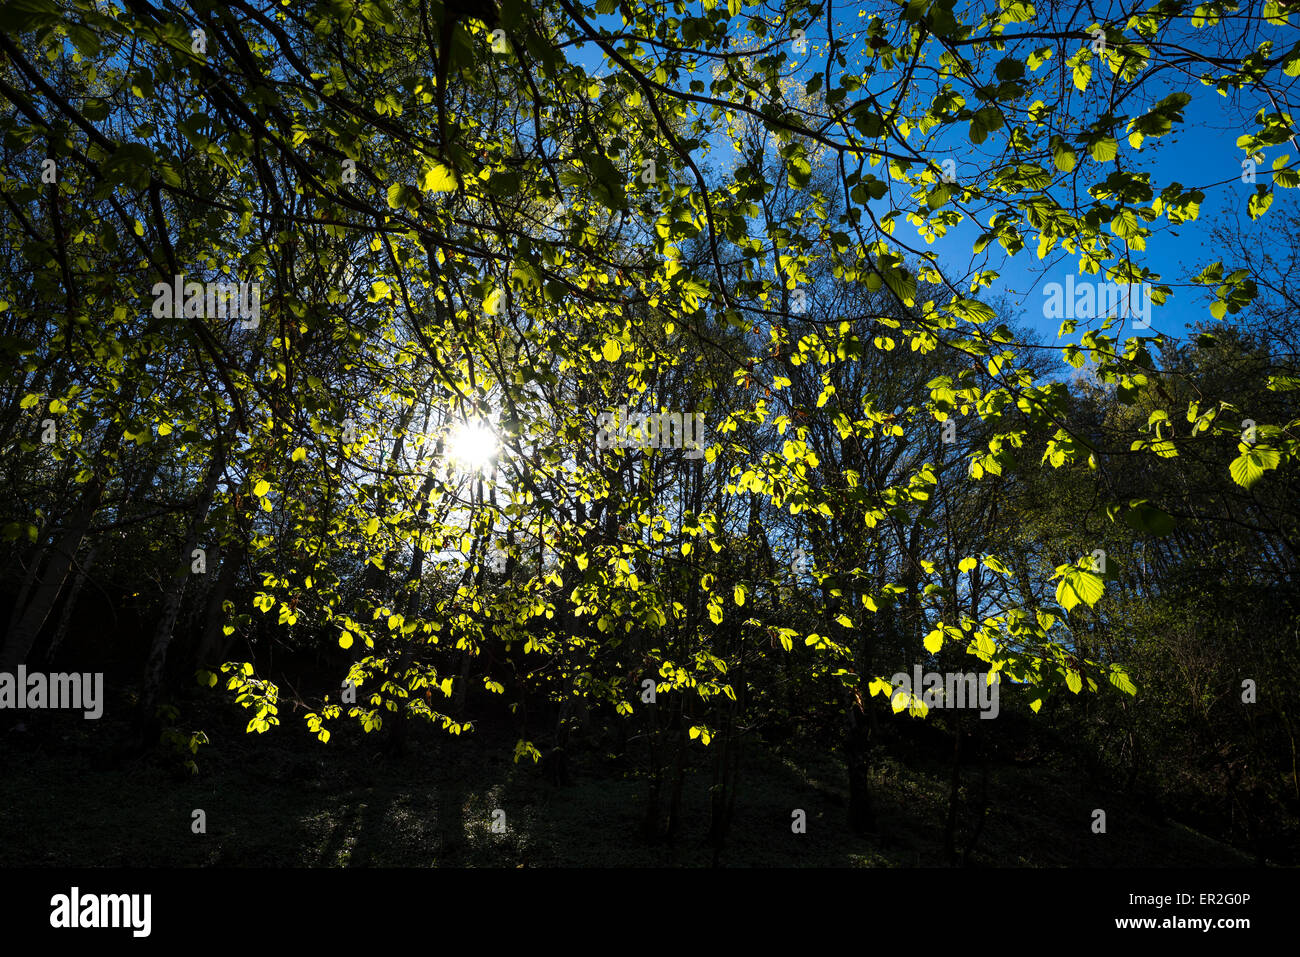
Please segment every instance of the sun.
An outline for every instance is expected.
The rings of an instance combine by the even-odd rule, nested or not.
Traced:
[[[450,431],[447,438],[446,453],[448,460],[461,470],[472,472],[485,470],[491,466],[500,449],[496,435],[489,425],[482,421],[469,421],[456,424]]]

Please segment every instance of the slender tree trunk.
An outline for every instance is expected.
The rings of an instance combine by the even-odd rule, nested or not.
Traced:
[[[38,577],[38,572],[50,552],[47,546],[39,546],[32,549],[32,559],[23,576],[22,584],[15,599],[6,631],[6,634],[12,633],[26,608],[32,590]]]
[[[91,546],[82,562],[78,563],[74,580],[62,608],[58,624],[45,655],[45,660],[53,664],[69,629],[72,615],[80,592],[98,556],[100,546],[98,541]]]
[[[987,757],[981,754],[980,771],[979,806],[973,831],[965,846],[962,859],[963,867],[969,866],[970,858],[978,844],[987,818],[988,806],[988,781],[989,773]]]
[[[674,839],[680,827],[682,794],[685,770],[685,762],[688,749],[688,719],[685,713],[685,695],[679,697],[675,715],[675,746],[669,781],[670,786],[668,814],[664,834],[665,838],[670,841]]]
[[[96,476],[89,481],[81,500],[57,540],[51,547],[45,567],[39,575],[26,606],[16,618],[0,654],[0,672],[14,672],[18,665],[27,661],[39,633],[46,621],[66,581],[76,553],[98,508],[104,490],[102,481]]]
[[[872,799],[870,781],[870,766],[871,737],[868,717],[854,699],[847,707],[847,733],[845,750],[849,782],[849,801],[848,814],[850,827],[855,834],[862,835],[873,833],[876,828],[876,817]]]
[[[647,840],[656,841],[660,838],[660,822],[663,776],[663,765],[661,758],[658,704],[657,699],[647,705],[647,730],[645,734],[648,745],[648,756],[649,760],[645,814],[643,822],[643,834]]]
[[[246,556],[246,546],[242,541],[226,548],[220,556],[220,572],[215,586],[209,596],[203,617],[203,629],[194,656],[194,665],[213,667],[220,664],[220,659],[224,658],[231,642],[224,640],[224,603],[238,576]]]
[[[157,623],[146,663],[139,709],[139,717],[146,722],[151,720],[163,680],[167,651],[173,636],[185,589],[191,575],[192,553],[196,549],[220,479],[225,470],[227,455],[227,444],[221,440],[216,448],[190,516],[178,562],[164,595],[160,617]]]
[[[714,783],[711,799],[710,841],[714,848],[714,867],[718,864],[734,815],[735,801],[738,788],[742,742],[743,738],[739,727],[743,713],[743,658],[737,682],[741,687],[733,687],[739,700],[731,702],[728,708],[727,724],[723,734],[718,753],[715,757]]]
[[[30,599],[19,614],[15,609],[15,616],[0,655],[0,671],[13,672],[19,664],[26,662],[64,584],[76,554],[102,501],[107,482],[101,471],[105,459],[118,451],[125,427],[122,421],[115,419],[111,423],[98,448],[91,477],[85,485],[80,498],[63,529],[51,546],[45,567],[38,575]],[[121,398],[124,409],[133,402],[136,387],[132,384]]]
[[[955,864],[957,859],[956,848],[956,830],[959,808],[961,779],[960,770],[960,755],[961,733],[960,723],[955,721],[953,732],[953,752],[950,782],[950,796],[944,835],[944,844],[945,854],[950,864]]]
[[[90,547],[82,563],[76,563],[76,574],[68,594],[64,601],[58,625],[46,653],[46,660],[52,662],[65,639],[78,596],[91,569],[97,560],[102,543],[97,539]],[[117,513],[120,520],[128,516],[133,502],[151,488],[160,466],[160,459],[147,466],[144,473],[138,481],[128,486],[124,497],[118,506]]]
[[[405,750],[410,722],[408,709],[412,699],[399,697],[395,699],[398,706],[390,715],[385,725],[390,729],[384,747],[385,753],[394,756],[401,755]],[[420,609],[420,583],[422,578],[425,553],[421,539],[417,535],[405,583],[409,593],[404,608],[404,618],[410,620],[418,617]],[[408,652],[410,646],[404,643],[398,653],[395,665],[389,669],[390,680],[399,688],[406,687],[405,673],[410,659]],[[417,495],[419,506],[416,513],[416,520],[422,528],[428,518],[428,496],[434,486],[435,476],[431,472],[425,479]],[[463,668],[458,684],[458,693],[467,679],[467,671]],[[429,427],[427,415],[424,428]]]
[[[727,727],[723,732],[713,754],[712,769],[712,783],[710,791],[710,816],[709,843],[714,847],[714,862],[716,867],[719,853],[724,843],[727,829],[727,795],[729,780],[728,774],[731,730],[731,717],[729,714]]]

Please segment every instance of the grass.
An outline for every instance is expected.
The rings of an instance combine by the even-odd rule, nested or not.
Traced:
[[[710,770],[688,771],[683,791],[683,826],[673,842],[653,844],[640,838],[646,784],[629,761],[590,748],[572,753],[569,786],[554,786],[536,766],[511,762],[512,735],[487,729],[459,738],[421,730],[400,757],[379,757],[373,742],[340,730],[327,746],[306,735],[292,717],[265,735],[246,735],[237,715],[216,712],[201,719],[212,741],[198,752],[199,776],[182,772],[177,759],[155,753],[113,762],[105,758],[124,726],[57,715],[35,732],[10,732],[0,743],[0,805],[0,866],[598,867],[713,866],[716,854],[707,841]],[[748,744],[734,823],[716,862],[723,866],[903,867],[947,865],[943,844],[950,769],[940,760],[884,754],[873,769],[878,833],[859,838],[846,827],[847,779],[843,765],[827,746],[797,739],[783,747]],[[1029,768],[995,764],[989,774],[990,809],[970,863],[976,866],[1250,866],[1253,859],[1182,824],[1152,819],[1120,796],[1082,789],[1071,769],[1048,763]],[[1094,808],[1107,812],[1107,834],[1091,833]],[[792,810],[806,811],[807,833],[791,831]],[[196,808],[206,815],[206,834],[191,830]],[[505,811],[505,833],[492,832],[493,811]]]

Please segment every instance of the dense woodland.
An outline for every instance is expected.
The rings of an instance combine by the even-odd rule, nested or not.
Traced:
[[[0,5],[0,364],[1,671],[105,672],[106,718],[0,711],[3,760],[34,789],[48,761],[83,761],[86,805],[106,774],[167,767],[161,788],[202,782],[231,750],[385,762],[436,752],[446,775],[488,757],[560,794],[613,775],[636,783],[635,823],[611,841],[667,846],[689,831],[724,849],[756,800],[802,807],[748,773],[772,755],[820,762],[843,805],[818,828],[887,843],[892,819],[877,812],[914,767],[939,768],[938,863],[998,863],[982,828],[995,814],[1044,815],[1042,801],[989,790],[990,773],[1058,774],[1093,795],[1070,840],[1102,839],[1089,812],[1178,822],[1253,863],[1300,860],[1300,610],[1296,585],[1300,432],[1299,218],[1288,191],[1300,184],[1289,96],[1300,67],[1294,15],[1281,3],[864,1],[860,9],[815,2],[507,0],[10,0]],[[1042,278],[1149,287],[1155,329],[1105,312],[1040,326],[1040,286],[1018,307],[998,279],[1012,262]],[[891,677],[917,668],[998,681],[997,718],[899,692]],[[1160,151],[1187,123],[1227,128],[1229,164],[1169,176]],[[1202,236],[1205,259],[1160,274],[1146,248],[1174,228]],[[663,414],[654,448],[627,418]],[[1140,846],[1134,861],[1161,864],[1161,847]]]

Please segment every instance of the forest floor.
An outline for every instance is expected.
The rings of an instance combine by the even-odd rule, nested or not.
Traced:
[[[647,786],[632,762],[590,746],[574,750],[567,785],[554,785],[533,762],[512,762],[513,736],[504,728],[455,737],[430,730],[412,735],[402,755],[385,757],[359,735],[341,734],[321,745],[291,715],[265,735],[245,735],[238,713],[202,720],[212,742],[199,748],[197,776],[181,769],[179,759],[152,754],[112,759],[110,740],[126,731],[106,717],[97,722],[70,720],[32,732],[14,731],[0,738],[0,866],[163,866],[452,867],[775,866],[889,867],[942,866],[951,768],[938,757],[881,755],[873,771],[877,834],[859,838],[847,828],[847,776],[841,761],[807,741],[747,742],[734,821],[718,855],[707,841],[711,772],[703,759],[685,778],[681,828],[672,843],[649,843],[640,836]],[[1183,824],[1151,816],[1121,796],[1085,789],[1065,760],[1031,765],[991,764],[988,777],[989,811],[968,863],[973,866],[1250,866],[1254,859]],[[1095,808],[1106,810],[1106,834],[1091,832]],[[806,811],[806,833],[792,833],[792,811]],[[191,826],[196,808],[206,812],[206,833],[194,834]],[[505,833],[491,832],[496,809],[505,811]],[[978,785],[978,773],[967,771],[968,801]],[[970,834],[969,811],[964,811],[959,837]]]

